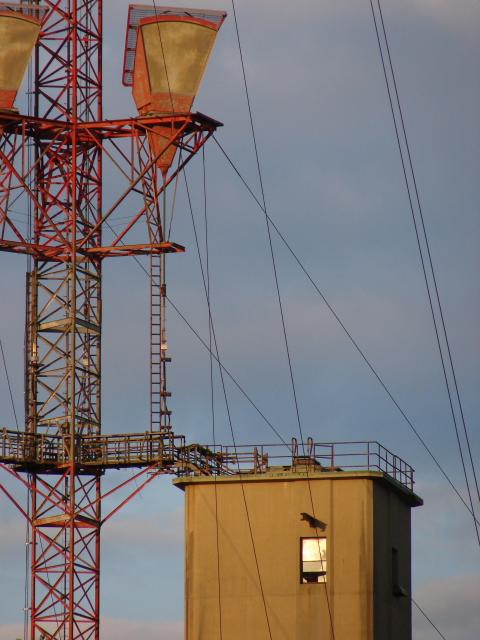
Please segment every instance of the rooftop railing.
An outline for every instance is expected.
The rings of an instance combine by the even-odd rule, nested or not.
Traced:
[[[263,474],[274,471],[319,472],[376,471],[382,472],[408,489],[413,491],[414,479],[414,470],[409,464],[376,441],[350,441],[330,443],[315,443],[311,437],[304,443],[298,443],[294,437],[290,444],[232,445],[211,447],[198,444],[185,444],[184,436],[178,436],[168,430],[164,432],[150,432],[125,434],[79,435],[74,438],[74,461],[86,470],[102,470],[110,468],[157,466],[161,471],[178,475],[206,475]],[[41,433],[33,434],[0,428],[0,462],[27,468],[49,468],[60,467],[70,462],[70,439],[68,435]]]
[[[349,441],[330,443],[316,443],[310,438],[304,443],[300,443],[294,438],[290,444],[272,444],[229,446],[203,447],[210,457],[209,464],[211,471],[220,475],[239,474],[260,474],[272,471],[287,470],[312,472],[377,471],[384,473],[408,489],[413,490],[414,480],[414,470],[408,463],[376,441]]]

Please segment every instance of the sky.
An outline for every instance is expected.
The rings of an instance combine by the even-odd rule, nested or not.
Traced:
[[[465,488],[425,291],[368,0],[237,0],[237,10],[268,211],[463,495]],[[382,4],[402,104],[474,458],[480,459],[479,324],[480,139],[479,106],[480,3],[476,0],[383,0]],[[378,440],[416,468],[416,492],[426,501],[412,516],[414,597],[449,640],[473,640],[479,627],[480,559],[470,517],[282,244],[273,238],[303,430],[317,441]],[[205,150],[206,163],[212,311],[222,360],[286,440],[298,433],[264,218],[212,141]],[[183,496],[167,476],[153,483],[104,527],[102,553],[102,626],[104,640],[181,638],[183,609]],[[145,431],[148,427],[148,283],[144,273],[129,259],[108,262],[104,268],[103,431]],[[194,107],[225,123],[217,137],[257,195],[259,187],[230,1],[193,2],[189,5],[225,9],[229,14],[221,30]],[[173,426],[191,442],[212,442],[208,354],[173,310],[168,311]],[[172,240],[186,246],[187,252],[168,259],[168,294],[202,336],[208,336],[207,312],[187,201],[182,187],[178,193]],[[0,501],[0,640],[22,636],[24,523],[5,499]],[[24,258],[0,255],[0,330],[19,413],[22,405]],[[120,84],[128,1],[105,0],[105,117],[121,117],[136,113],[129,90]],[[226,384],[237,442],[274,442],[276,438],[230,383]],[[202,164],[198,158],[187,168],[196,220],[202,233]],[[214,380],[217,441],[231,443],[218,377]],[[0,370],[0,427],[14,425],[5,377]],[[414,640],[431,640],[439,636],[414,610]],[[105,206],[117,197],[122,183],[107,171]]]

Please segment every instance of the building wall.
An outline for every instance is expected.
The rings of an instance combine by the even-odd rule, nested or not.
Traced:
[[[386,486],[374,483],[374,544],[375,548],[374,567],[374,614],[375,640],[411,640],[411,506],[396,492],[392,491]],[[392,566],[397,564],[397,570]]]
[[[328,640],[333,637],[331,629],[333,623],[336,640],[374,640],[374,561],[373,557],[374,539],[373,474],[337,473],[310,474],[310,483],[303,474],[286,472],[279,477],[249,476],[242,481],[221,478],[215,484],[211,479],[197,478],[180,481],[186,493],[186,640],[214,640],[220,637],[219,601],[221,605],[222,637],[226,640],[265,640],[271,636],[274,640]],[[302,512],[313,515],[328,526],[317,534],[327,537],[327,584],[300,584],[300,538],[317,536],[316,530],[300,517]],[[382,563],[375,563],[376,585],[381,586]],[[391,636],[375,635],[375,640],[385,640]],[[262,582],[264,602],[258,576],[259,570]],[[269,633],[265,608],[268,613]]]

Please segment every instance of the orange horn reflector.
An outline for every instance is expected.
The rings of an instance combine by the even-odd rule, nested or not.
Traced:
[[[36,19],[14,11],[0,11],[0,110],[12,110],[16,96],[22,82],[33,48],[37,40],[40,30],[40,22]]]
[[[143,5],[132,5],[130,9],[124,72],[124,84],[131,85],[134,100],[140,115],[166,115],[190,112],[192,104],[200,85],[218,31],[226,16],[224,12],[214,11],[157,7],[156,11],[150,12]],[[151,152],[154,157],[158,157],[157,164],[165,177],[174,159],[176,147],[168,142],[175,136],[175,130],[173,125],[155,125],[148,134]],[[134,52],[134,59],[130,56],[129,52]]]

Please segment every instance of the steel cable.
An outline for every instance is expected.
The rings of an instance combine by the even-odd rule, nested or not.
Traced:
[[[166,299],[179,316],[186,324],[212,357],[218,363],[223,392],[234,449],[237,451],[237,446],[233,428],[224,378],[224,373],[228,376],[243,395],[255,409],[272,430],[287,447],[289,446],[273,425],[248,395],[243,388],[221,362],[212,318],[210,308],[210,299],[208,294],[207,301],[213,340],[215,347],[215,354],[213,351],[169,297],[166,294]],[[241,481],[242,493],[253,550],[254,559],[259,580],[260,590],[266,617],[268,632],[270,640],[272,640],[270,624],[263,586],[261,578],[259,565],[248,508],[243,481]],[[202,278],[205,290],[207,292],[206,283],[198,240],[198,235],[195,227],[195,235],[202,273]],[[136,263],[149,279],[150,275],[148,271],[136,256],[132,256]],[[191,208],[191,201],[188,188],[188,184],[186,180],[186,173],[184,170],[188,200]],[[109,222],[105,221],[106,226],[113,232]],[[238,461],[238,470],[240,474],[240,467]],[[124,245],[124,241],[120,241],[120,244]]]
[[[238,473],[240,480],[241,489],[253,554],[266,621],[268,637],[272,640],[272,634],[265,594],[262,581],[258,556],[253,533],[253,529],[245,491],[244,483],[241,474],[240,461],[238,455],[236,439],[226,388],[224,376],[224,369],[220,363],[219,349],[211,311],[210,292],[210,282],[206,278],[193,214],[193,210],[187,178],[185,169],[184,176],[190,213],[193,225],[202,278],[207,304],[209,320],[209,334],[213,339],[216,357],[210,347],[211,358],[214,357],[219,365],[219,371],[222,389],[227,415],[229,427],[234,449],[237,459]],[[218,512],[216,512],[217,537],[218,535]],[[217,500],[216,483],[215,478],[215,496]],[[208,243],[207,245],[207,265],[208,263]]]
[[[0,348],[4,369],[6,377],[9,394],[13,413],[16,426],[17,430],[19,429],[19,424],[16,411],[10,379],[6,362],[5,354],[4,352],[2,339],[0,337]]]
[[[179,308],[167,295],[166,299],[172,308],[182,320],[201,344],[212,356],[227,376],[272,431],[285,446],[290,449],[290,446],[273,424],[266,416],[248,394],[243,387],[233,375],[217,357],[213,351],[209,349],[208,343],[203,339],[199,333],[189,321]],[[137,265],[144,273],[150,279],[150,274],[137,257],[131,256]],[[105,223],[113,233],[113,230],[108,222]],[[126,244],[122,241],[120,241],[121,246]]]
[[[400,125],[407,153],[408,167],[414,187],[415,196],[425,245],[426,246],[430,273],[434,286],[435,298],[440,314],[440,322],[437,321],[429,279],[427,274],[426,261],[424,255],[409,182],[407,174],[407,168],[396,115],[393,100],[376,14],[374,9],[373,0],[369,0],[371,8],[379,50],[395,131],[395,135],[401,160],[403,174],[408,196],[409,203],[427,294],[438,349],[452,417],[460,458],[465,480],[477,541],[480,547],[480,533],[471,491],[452,397],[438,325],[441,324],[443,336],[447,347],[447,354],[456,392],[457,400],[459,405],[475,484],[479,501],[480,495],[471,449],[451,352],[430,249],[415,173],[412,160],[393,66],[380,1],[377,1],[390,71],[393,82],[396,104],[400,119]]]
[[[244,87],[248,110],[250,126],[263,205],[270,254],[272,265],[284,341],[295,411],[303,453],[305,457],[305,449],[303,432],[296,389],[291,352],[288,339],[284,310],[280,288],[269,218],[268,214],[257,142],[256,138],[252,107],[249,93],[245,66],[236,9],[235,1],[231,0],[234,18],[235,28],[242,71]],[[335,640],[335,636],[331,606],[326,579],[324,583],[326,600],[332,637]],[[307,484],[313,517],[316,522],[314,502],[308,469],[307,470]],[[320,561],[323,571],[323,562],[319,544],[319,553]],[[319,541],[318,529],[315,525],[316,536]]]
[[[415,598],[411,597],[411,601],[422,615],[429,623],[437,633],[443,640],[447,640],[447,638],[443,634],[433,622],[431,619],[420,606],[414,599]]]
[[[398,402],[362,349],[315,281],[289,243],[273,219],[269,215],[269,220],[272,227],[276,232],[283,243],[311,284],[358,353],[379,383],[400,414],[424,448],[448,483],[459,499],[472,516],[473,514],[469,506],[425,441]],[[214,135],[213,137],[215,142],[226,159],[260,209],[265,213],[261,203],[225,150]]]
[[[382,28],[384,35],[395,91],[397,101],[404,135],[406,148],[411,169],[415,193],[426,247],[438,306],[440,315],[442,328],[443,332],[453,379],[457,400],[459,408],[470,461],[478,499],[480,503],[480,490],[471,449],[469,436],[466,423],[456,374],[450,344],[448,337],[444,315],[439,293],[430,247],[423,214],[423,208],[421,204],[417,182],[415,174],[408,140],[397,85],[390,52],[390,48],[386,32],[380,0],[377,0],[382,24]]]
[[[202,154],[204,209],[205,247],[206,279],[206,287],[205,287],[208,311],[209,341],[209,366],[211,405],[212,427],[212,432],[213,450],[215,455],[217,450],[216,443],[215,414],[214,389],[213,361],[212,342],[212,326],[210,292],[210,272],[209,249],[208,224],[207,205],[206,170],[205,148],[202,146]],[[222,602],[221,597],[220,551],[219,532],[218,499],[217,474],[215,472],[214,479],[215,513],[217,572],[217,588],[219,620],[219,632],[220,640],[222,640],[223,636]],[[200,264],[201,266],[201,256],[190,197],[189,194],[189,203],[192,222],[197,240],[197,248]],[[185,183],[188,191],[188,185],[186,177],[186,173],[184,173]]]
[[[280,238],[339,324],[355,348],[379,382],[402,416],[420,441],[464,506],[470,511],[469,507],[436,458],[404,412],[353,337],[319,288],[274,222],[269,216],[270,222]],[[225,373],[273,432],[286,447],[291,447],[247,393],[237,380],[225,366],[220,359],[218,352],[215,354],[206,342],[173,301],[167,296],[167,301],[181,319],[217,363],[220,371]],[[225,157],[259,207],[263,207],[239,171],[218,141],[214,138]],[[442,638],[446,639],[412,597],[411,600]],[[147,277],[151,276],[136,256],[131,256]],[[201,269],[203,270],[197,232],[194,224],[194,231],[196,238],[197,250],[199,254]],[[191,203],[187,182],[187,196]],[[111,227],[107,221],[106,226]]]

